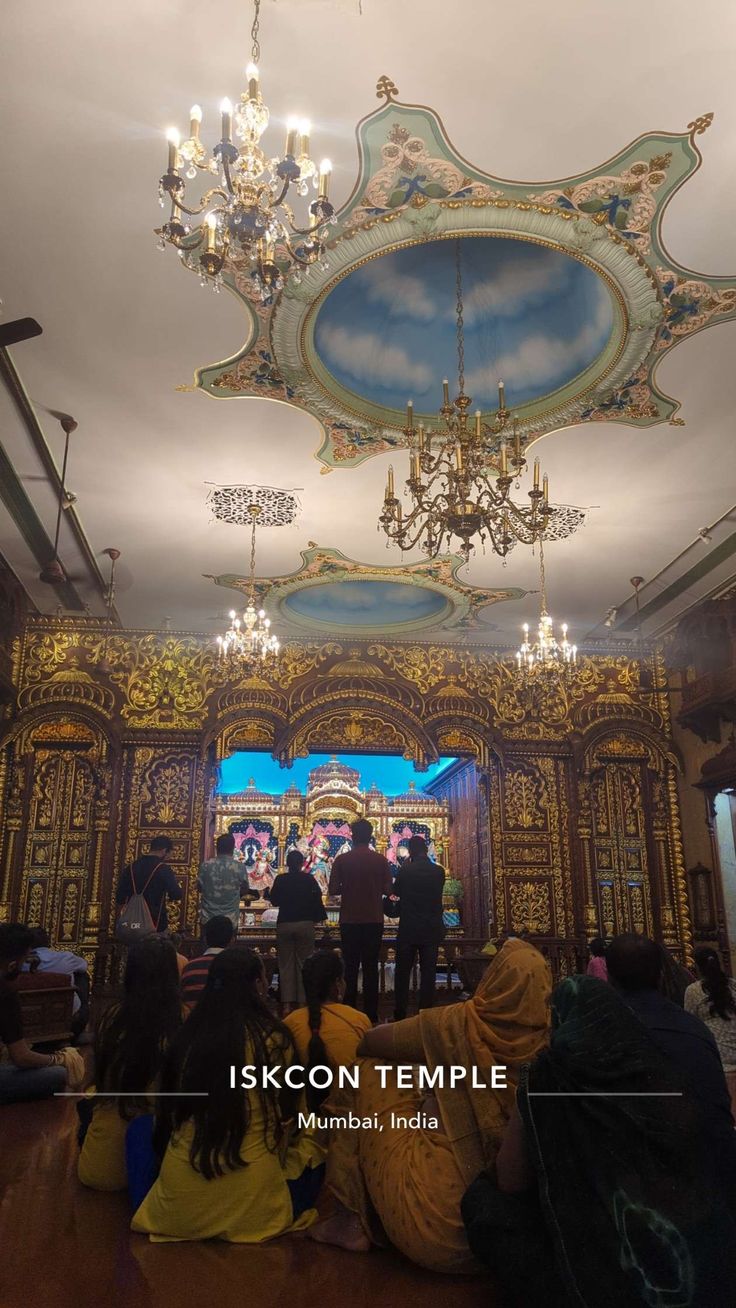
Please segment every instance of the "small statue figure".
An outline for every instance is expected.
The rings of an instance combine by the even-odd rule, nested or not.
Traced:
[[[263,899],[265,890],[269,890],[274,880],[274,873],[271,866],[273,862],[274,854],[267,846],[258,850],[252,867],[249,871],[248,880],[250,888],[258,893],[259,898]]]

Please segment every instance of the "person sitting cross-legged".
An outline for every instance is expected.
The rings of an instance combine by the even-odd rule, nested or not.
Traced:
[[[204,925],[204,939],[207,947],[202,955],[188,961],[183,968],[180,981],[182,1000],[189,1010],[194,1006],[204,990],[213,958],[232,943],[235,933],[231,918],[225,914],[209,918]]]
[[[66,1049],[49,1054],[35,1051],[24,1037],[22,1014],[17,989],[17,978],[30,953],[33,943],[33,932],[21,923],[0,924],[0,1045],[7,1049],[7,1061],[0,1060],[0,1105],[49,1097],[66,1091],[70,1080],[74,1083],[72,1089],[81,1081],[85,1069],[77,1051]]]
[[[309,1068],[319,1065],[333,1068],[350,1065],[355,1062],[358,1045],[373,1025],[365,1014],[342,1003],[345,991],[344,966],[339,953],[334,950],[320,949],[305,960],[302,970],[303,985],[306,996],[306,1006],[298,1008],[285,1018],[285,1024],[293,1036],[298,1056],[303,1065]],[[307,1107],[313,1112],[328,1094],[309,1085],[306,1092]]]
[[[297,1115],[300,1091],[284,1087],[283,1072],[296,1056],[290,1032],[271,1012],[266,1002],[267,985],[261,956],[237,944],[214,956],[203,994],[169,1048],[164,1064],[153,1148],[162,1161],[157,1179],[134,1215],[131,1229],[149,1234],[153,1240],[200,1240],[217,1238],[236,1243],[258,1243],[310,1224],[317,1216],[312,1204],[322,1180],[323,1152],[308,1132],[298,1130]],[[257,1085],[243,1088],[244,1070],[250,1068]]]

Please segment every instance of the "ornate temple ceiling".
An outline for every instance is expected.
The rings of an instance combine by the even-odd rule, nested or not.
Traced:
[[[213,296],[155,249],[156,184],[164,159],[161,131],[198,100],[212,122],[220,96],[237,92],[249,27],[248,8],[213,0],[203,35],[183,0],[161,7],[114,0],[91,23],[84,0],[57,7],[12,0],[4,15],[5,191],[1,293],[6,318],[35,315],[45,335],[12,350],[12,360],[40,425],[33,436],[6,394],[0,395],[1,441],[15,481],[0,503],[0,547],[40,607],[102,605],[91,560],[112,544],[124,551],[116,606],[125,623],[215,630],[248,566],[245,530],[212,516],[210,486],[255,485],[293,490],[300,506],[291,523],[264,527],[258,541],[258,572],[284,632],[347,630],[516,642],[520,622],[536,617],[537,562],[520,547],[504,566],[490,553],[432,576],[418,554],[403,560],[375,529],[388,462],[403,469],[401,409],[410,394],[417,412],[434,413],[454,358],[452,294],[454,236],[461,235],[467,288],[468,386],[482,410],[491,410],[499,375],[550,478],[554,500],[587,509],[585,526],[547,551],[551,607],[581,634],[630,628],[630,575],[648,579],[649,631],[734,575],[732,412],[736,400],[734,298],[736,258],[728,200],[736,180],[736,108],[731,93],[736,21],[718,0],[691,9],[677,2],[662,13],[624,0],[612,13],[578,0],[497,9],[479,0],[413,2],[314,0],[264,0],[262,82],[276,134],[294,110],[312,114],[314,152],[331,156],[338,224],[327,270],[316,269],[264,312],[246,294]],[[38,552],[53,530],[53,500],[40,440],[60,459],[60,433],[40,404],[72,412],[78,420],[68,478],[89,557],[65,517],[62,552],[75,592],[61,596],[37,582]],[[388,72],[409,108],[373,89]],[[610,608],[619,609],[613,629],[601,625]]]

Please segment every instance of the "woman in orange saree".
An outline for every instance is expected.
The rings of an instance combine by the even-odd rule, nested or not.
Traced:
[[[474,996],[464,1003],[423,1010],[415,1017],[368,1032],[359,1048],[360,1083],[358,1089],[334,1090],[320,1112],[334,1117],[350,1113],[375,1120],[376,1125],[357,1130],[342,1126],[331,1131],[326,1180],[337,1201],[337,1212],[310,1231],[311,1238],[357,1251],[367,1251],[373,1244],[391,1243],[417,1264],[445,1273],[475,1273],[481,1269],[469,1250],[460,1211],[461,1197],[480,1171],[492,1165],[514,1104],[520,1066],[534,1058],[546,1043],[551,979],[548,965],[538,950],[518,939],[510,939],[492,960]],[[413,1089],[401,1089],[388,1071],[383,1089],[377,1064],[420,1064],[430,1070],[464,1067],[467,1076],[452,1088],[447,1083],[431,1096],[417,1086],[416,1074]],[[506,1089],[490,1089],[492,1068],[506,1067]],[[414,1129],[396,1122],[419,1114],[423,1124]],[[483,1088],[473,1088],[473,1068],[475,1079]]]

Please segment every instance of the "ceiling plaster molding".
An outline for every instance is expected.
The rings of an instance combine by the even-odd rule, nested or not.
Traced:
[[[398,416],[389,422],[366,401],[356,407],[315,357],[312,336],[318,301],[340,275],[361,262],[400,247],[461,234],[520,238],[542,243],[586,263],[607,281],[618,309],[611,342],[586,372],[558,391],[519,408],[525,442],[560,428],[588,421],[617,421],[644,427],[665,421],[680,425],[678,402],[657,389],[655,366],[668,350],[700,330],[736,316],[736,277],[706,277],[674,261],[661,238],[662,216],[670,199],[701,165],[696,139],[712,124],[712,113],[695,118],[684,133],[645,133],[598,167],[570,178],[537,183],[498,179],[467,162],[451,143],[437,114],[429,107],[399,103],[394,83],[382,76],[376,92],[385,102],[358,125],[359,174],[352,194],[340,211],[328,254],[329,270],[313,265],[297,283],[291,276],[273,306],[255,306],[246,278],[231,280],[228,288],[241,299],[249,321],[248,341],[232,358],[197,370],[194,384],[216,399],[255,395],[304,407],[322,425],[323,437],[316,455],[325,468],[356,466],[366,458],[405,443]]]
[[[400,623],[381,621],[374,626],[362,625],[350,628],[353,637],[368,638],[391,631],[391,635],[420,630],[482,629],[484,622],[480,612],[495,603],[522,598],[530,592],[514,587],[490,589],[472,586],[460,580],[457,573],[465,565],[461,555],[447,554],[430,561],[392,566],[364,564],[351,559],[337,550],[321,547],[310,541],[308,549],[301,552],[301,566],[292,573],[270,579],[256,579],[257,599],[284,623],[307,629],[335,633],[346,631],[345,624],[333,623],[298,614],[287,602],[291,596],[311,588],[346,581],[378,581],[428,590],[442,596],[446,604],[441,612]],[[249,578],[235,574],[207,575],[216,585],[248,594]]]

